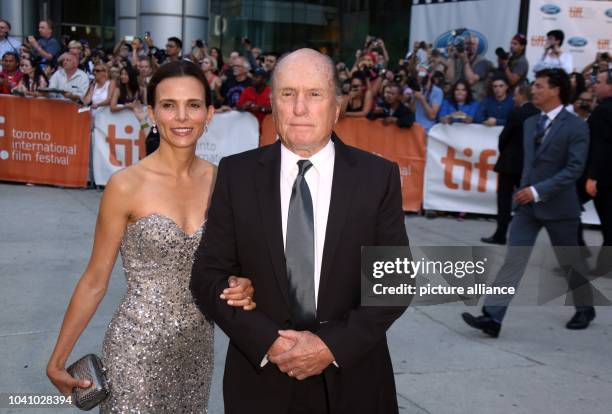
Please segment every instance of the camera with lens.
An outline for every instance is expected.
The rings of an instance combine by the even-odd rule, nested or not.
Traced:
[[[451,43],[455,49],[456,53],[465,53],[465,34],[467,34],[467,28],[460,28],[452,31],[451,34],[452,38]]]
[[[495,53],[498,58],[499,59],[504,60],[508,60],[510,56],[510,53],[505,51],[502,47],[499,47],[495,49]]]
[[[406,81],[406,85],[416,92],[420,92],[421,90],[421,85],[417,78],[410,76]]]

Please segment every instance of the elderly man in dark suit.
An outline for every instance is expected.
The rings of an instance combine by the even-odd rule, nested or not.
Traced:
[[[398,413],[393,371],[385,333],[406,307],[365,307],[360,305],[360,253],[362,245],[408,245],[402,209],[399,170],[396,164],[346,145],[331,131],[340,114],[341,93],[332,59],[311,49],[301,49],[286,56],[277,63],[272,80],[272,107],[275,125],[280,140],[271,145],[223,159],[220,163],[205,234],[197,253],[192,275],[191,288],[200,309],[220,326],[230,338],[224,374],[224,400],[226,413],[339,413]],[[227,276],[249,275],[254,284],[257,309],[253,311],[227,311],[225,302],[219,299],[227,285]]]
[[[527,84],[516,86],[513,95],[515,107],[509,113],[506,124],[499,137],[498,148],[500,153],[494,169],[498,174],[497,205],[497,228],[492,236],[480,238],[484,243],[505,244],[508,227],[511,220],[512,194],[519,187],[523,165],[523,126],[526,119],[540,112],[531,102],[531,86]]]
[[[520,189],[514,196],[518,207],[510,227],[509,246],[504,263],[495,280],[494,286],[512,286],[517,287],[524,273],[539,231],[544,227],[547,231],[558,259],[567,276],[577,312],[565,326],[569,329],[585,329],[595,317],[595,311],[592,305],[592,291],[586,279],[587,265],[577,247],[577,232],[581,211],[575,184],[584,170],[588,151],[589,135],[587,123],[563,109],[569,98],[570,87],[568,75],[562,69],[545,69],[538,72],[532,88],[534,104],[541,110],[541,115],[529,118],[524,124],[524,161]],[[496,338],[499,334],[502,321],[512,297],[508,295],[486,296],[482,315],[476,317],[468,313],[461,315],[467,324]]]

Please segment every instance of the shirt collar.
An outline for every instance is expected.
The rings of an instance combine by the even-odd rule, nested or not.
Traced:
[[[559,115],[559,114],[563,109],[564,108],[563,105],[559,105],[559,106],[555,108],[548,112],[542,112],[542,114],[547,116],[551,122],[552,121]]]
[[[329,164],[330,166],[329,160],[334,158],[335,153],[335,149],[333,141],[329,139],[326,145],[320,150],[309,158],[308,159],[312,162],[313,166],[318,172],[322,172]],[[281,142],[281,174],[291,174],[294,170],[297,175],[297,160],[305,159],[291,151]]]

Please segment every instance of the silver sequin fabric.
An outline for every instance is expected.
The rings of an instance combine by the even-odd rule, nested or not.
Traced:
[[[111,320],[103,342],[102,358],[110,383],[111,394],[100,406],[100,413],[206,413],[213,368],[213,324],[204,317],[194,303],[189,287],[194,255],[204,231],[204,224],[192,235],[188,235],[171,219],[162,215],[152,214],[127,225],[120,248],[127,285],[126,294]]]

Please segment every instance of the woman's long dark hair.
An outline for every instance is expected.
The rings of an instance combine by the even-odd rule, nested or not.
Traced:
[[[217,70],[219,74],[222,70],[224,66],[224,62],[222,53],[220,48],[215,47],[211,47],[210,50],[215,50],[217,53],[218,54],[218,58],[216,58],[217,62]]]
[[[470,87],[467,82],[463,80],[459,80],[453,84],[449,93],[449,97],[448,98],[450,102],[454,105],[454,107],[458,109],[458,102],[456,101],[455,94],[458,85],[464,85],[464,86],[466,90],[466,97],[465,104],[470,104],[473,100],[473,96]]]
[[[147,102],[153,109],[155,106],[155,101],[156,89],[160,82],[168,78],[187,77],[193,77],[201,83],[204,89],[205,95],[205,103],[208,108],[212,103],[211,90],[207,80],[203,72],[198,65],[186,60],[180,60],[178,61],[170,62],[162,65],[153,75],[147,88]]]
[[[139,95],[140,89],[138,81],[138,74],[134,68],[130,66],[125,66],[127,67],[122,68],[120,72],[124,70],[128,73],[128,81],[127,86],[119,80],[119,100],[124,101],[128,99],[128,93],[131,93],[132,98]]]

